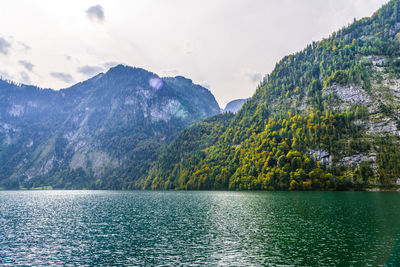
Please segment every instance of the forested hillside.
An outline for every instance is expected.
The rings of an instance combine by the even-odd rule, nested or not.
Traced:
[[[229,122],[210,121],[208,133],[200,137],[209,146],[199,146],[191,153],[185,153],[184,159],[171,161],[169,156],[162,156],[145,181],[137,186],[142,188],[163,189],[264,189],[294,190],[363,188],[380,186],[391,187],[400,184],[400,148],[399,144],[400,122],[400,0],[392,0],[370,17],[359,20],[318,42],[314,42],[298,53],[284,57],[258,88],[254,95]],[[182,134],[174,143],[184,143],[187,147],[198,143],[199,136]],[[170,155],[181,153],[170,146]],[[194,131],[202,124],[197,124],[186,131]],[[219,136],[210,142],[210,136]]]

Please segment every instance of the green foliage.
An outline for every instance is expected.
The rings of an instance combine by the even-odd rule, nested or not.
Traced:
[[[361,187],[370,184],[393,184],[399,176],[400,159],[396,139],[383,143],[376,136],[368,134],[366,126],[369,121],[379,115],[397,119],[395,110],[388,104],[378,103],[378,109],[371,114],[365,105],[343,106],[339,100],[340,109],[332,109],[332,103],[337,100],[334,96],[323,93],[333,87],[346,88],[353,86],[362,87],[367,94],[371,94],[372,86],[371,80],[380,75],[374,73],[374,64],[384,67],[386,72],[396,75],[400,64],[397,59],[400,55],[399,7],[400,1],[392,0],[371,17],[358,20],[319,42],[313,42],[302,51],[283,58],[259,86],[255,94],[232,119],[226,130],[211,131],[208,135],[219,136],[206,146],[201,146],[201,150],[186,151],[183,158],[178,149],[179,160],[168,161],[165,157],[161,157],[145,182],[137,186],[155,189],[200,189],[216,190],[220,189],[243,190],[343,190],[352,187]],[[182,138],[188,144],[202,143],[208,137],[203,136],[199,139]],[[365,161],[365,155],[376,155],[376,162]],[[373,62],[373,58],[378,56],[386,59],[380,63]],[[346,156],[355,161],[342,162]],[[330,155],[319,158],[320,153]]]
[[[381,183],[386,186],[390,186],[394,184],[400,176],[400,152],[397,145],[392,140],[385,138],[381,138],[377,144],[378,148],[377,160],[378,172],[378,176]]]
[[[137,185],[148,189],[150,188],[154,189],[159,188],[169,189],[174,188],[186,188],[187,181],[186,176],[187,169],[201,162],[205,157],[207,148],[213,145],[227,128],[233,116],[233,113],[224,113],[206,119],[188,128],[181,133],[168,148],[168,149],[161,154],[155,166],[150,172],[149,177],[144,181],[140,181]]]
[[[229,143],[215,142],[216,138],[212,138],[213,142],[209,142],[211,136],[217,137],[225,128],[220,121],[213,121],[214,125],[207,134],[201,137],[187,135],[197,131],[206,123],[199,123],[185,131],[174,143],[183,144],[194,149],[184,149],[180,146],[172,145],[167,152],[161,158],[144,185],[145,188],[160,189],[206,189],[211,190],[228,189],[251,190],[316,190],[343,189],[348,186],[340,175],[332,175],[331,168],[317,162],[311,154],[311,148],[321,150],[333,152],[338,142],[347,136],[352,135],[355,128],[352,124],[347,124],[348,114],[333,114],[329,112],[322,116],[317,112],[306,116],[297,115],[273,119],[269,119],[260,133],[254,134],[239,145],[230,145]],[[178,158],[173,158],[182,153]],[[207,144],[208,148],[203,149]],[[201,151],[201,155],[197,154]]]

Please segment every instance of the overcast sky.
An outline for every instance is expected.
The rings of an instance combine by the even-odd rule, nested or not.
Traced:
[[[101,1],[81,0],[77,1],[65,0],[2,0],[0,22],[0,75],[5,78],[24,83],[57,89],[64,88],[104,71],[115,64],[120,63],[144,68],[161,76],[171,76],[182,75],[210,89],[222,107],[232,99],[251,97],[262,76],[271,72],[276,62],[285,55],[301,50],[309,43],[328,36],[333,32],[357,19],[370,15],[388,0],[115,0]]]

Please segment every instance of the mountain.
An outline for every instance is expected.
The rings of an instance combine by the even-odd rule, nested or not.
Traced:
[[[230,112],[235,113],[239,111],[243,105],[248,99],[235,99],[237,100],[233,100],[228,103],[223,110],[223,112]]]
[[[143,188],[162,189],[181,189],[304,190],[338,190],[352,188],[387,187],[391,188],[400,185],[400,16],[400,0],[392,0],[370,17],[358,20],[318,42],[314,42],[298,53],[285,56],[264,80],[250,100],[245,103],[235,116],[222,123],[218,120],[206,122],[208,131],[202,136],[187,134],[182,135],[167,149],[181,156],[179,158],[161,157],[144,182],[139,185]],[[187,130],[189,133],[204,125],[198,123]],[[192,146],[196,148],[193,152],[184,149]]]
[[[118,65],[104,74],[100,74],[88,80],[59,91],[15,84],[5,81],[0,81],[0,185],[7,188],[51,186],[55,188],[98,188],[127,189],[132,188],[136,180],[147,173],[160,152],[166,147],[181,130],[205,117],[219,113],[220,109],[213,95],[206,89],[181,76],[173,78],[161,78],[155,74],[139,68]]]
[[[188,180],[186,175],[182,175],[180,171],[183,168],[188,169],[200,163],[205,157],[207,148],[215,144],[230,124],[230,122],[233,117],[233,113],[223,113],[205,119],[187,128],[179,134],[171,144],[160,155],[154,167],[151,169],[147,178],[137,182],[137,186],[149,189],[157,189],[161,188],[165,189],[184,188]],[[163,179],[163,177],[168,177],[167,179]],[[174,183],[180,183],[178,185]]]

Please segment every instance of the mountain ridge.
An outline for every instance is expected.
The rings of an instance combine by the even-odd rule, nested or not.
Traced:
[[[3,108],[0,119],[1,147],[0,151],[1,167],[0,185],[6,188],[52,186],[56,188],[131,188],[135,180],[144,175],[159,153],[183,128],[207,116],[219,113],[219,107],[210,91],[198,85],[193,84],[190,79],[161,78],[157,75],[140,68],[119,65],[105,72],[63,90],[42,89],[32,86],[18,85],[4,82],[0,94],[0,104]]]

